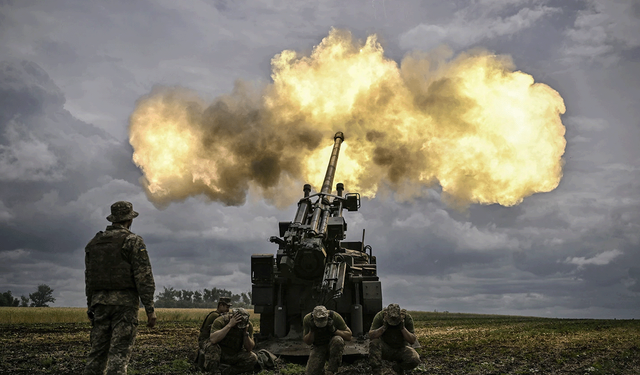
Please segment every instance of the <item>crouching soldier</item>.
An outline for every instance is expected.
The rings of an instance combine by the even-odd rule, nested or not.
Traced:
[[[333,374],[338,371],[338,367],[341,365],[345,342],[351,340],[352,334],[341,315],[334,311],[328,310],[323,306],[316,306],[311,313],[307,314],[303,319],[303,340],[307,345],[312,345],[306,368],[306,375],[320,375],[324,374],[324,366],[326,361],[328,361],[327,371],[326,374]]]
[[[201,349],[203,345],[209,338],[211,333],[211,327],[216,319],[222,315],[229,312],[229,310],[232,305],[231,301],[229,297],[220,297],[217,305],[217,309],[210,312],[205,318],[201,326],[198,342]]]
[[[210,312],[204,319],[200,329],[200,333],[198,339],[198,343],[199,351],[197,352],[195,362],[200,366],[204,366],[204,346],[209,340],[213,323],[217,318],[226,313],[228,313],[232,305],[230,297],[220,297],[217,305],[217,309]]]
[[[203,348],[205,357],[204,366],[205,370],[214,374],[219,371],[220,364],[226,364],[231,366],[225,374],[237,374],[245,372],[252,372],[258,360],[257,355],[251,351],[255,345],[253,338],[253,327],[249,319],[249,313],[242,308],[234,308],[230,312],[219,317],[214,321],[211,327],[211,333],[208,341],[204,343]]]
[[[420,362],[420,358],[417,352],[411,347],[416,341],[413,322],[411,315],[404,310],[400,308],[398,304],[391,304],[375,315],[370,330],[368,334],[370,339],[369,350],[370,363],[372,368],[373,375],[380,375],[382,372],[382,360],[394,361],[393,369],[396,373],[402,375],[405,370],[410,370],[418,366]]]

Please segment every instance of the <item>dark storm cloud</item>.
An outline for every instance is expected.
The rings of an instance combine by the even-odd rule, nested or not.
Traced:
[[[232,266],[248,258],[252,252],[261,247],[253,236],[238,232],[224,239],[227,228],[213,226],[226,214],[204,213],[194,217],[195,210],[167,210],[168,216],[153,216],[155,211],[142,196],[141,189],[135,184],[140,174],[131,161],[131,147],[115,140],[104,131],[76,119],[63,108],[64,98],[59,89],[43,70],[34,63],[26,61],[0,62],[0,91],[5,105],[16,103],[5,108],[6,117],[1,124],[3,137],[0,146],[0,167],[5,171],[0,178],[0,234],[3,239],[0,250],[1,272],[0,284],[17,294],[27,294],[40,283],[46,283],[63,295],[59,302],[70,304],[82,304],[83,247],[93,234],[107,225],[105,218],[110,204],[117,199],[131,200],[141,215],[134,225],[134,230],[140,227],[152,255],[159,282],[166,280],[165,286],[200,288],[193,280],[205,286],[232,287],[249,274],[248,267]],[[239,218],[237,229],[251,222],[254,231],[260,227],[260,218]],[[202,281],[208,278],[217,282],[214,286]],[[34,158],[29,160],[29,151],[34,150]],[[215,275],[225,276],[223,280],[214,279]]]
[[[0,123],[0,197],[3,218],[0,222],[0,235],[3,240],[0,246],[0,256],[8,261],[2,263],[2,285],[18,285],[16,293],[28,292],[28,288],[43,282],[54,286],[75,283],[66,281],[82,266],[82,257],[77,258],[78,250],[83,247],[92,228],[92,204],[106,205],[110,198],[102,196],[93,196],[94,201],[86,198],[96,193],[91,191],[110,181],[117,192],[120,179],[136,180],[138,173],[131,163],[128,148],[100,129],[76,119],[63,107],[65,99],[60,89],[38,65],[31,61],[0,61],[0,101],[2,117]]]
[[[424,1],[391,2],[382,0],[264,3],[244,1],[182,2],[109,2],[98,8],[91,2],[59,1],[0,2],[0,51],[16,60],[0,64],[0,282],[0,291],[11,290],[17,295],[32,293],[40,282],[55,288],[56,306],[83,305],[83,247],[88,239],[106,226],[109,204],[118,199],[130,200],[142,215],[133,223],[133,231],[143,236],[149,249],[158,286],[192,289],[220,287],[240,292],[250,290],[249,258],[252,253],[275,253],[267,238],[277,233],[277,222],[292,220],[294,207],[281,212],[249,195],[243,207],[222,207],[193,197],[159,212],[145,197],[137,181],[141,174],[131,162],[132,150],[126,140],[126,123],[137,99],[156,85],[183,85],[211,98],[230,92],[236,79],[269,81],[269,59],[286,48],[308,53],[333,27],[350,29],[358,39],[377,32],[387,55],[399,62],[407,50],[447,42],[457,52],[474,45],[513,55],[516,66],[559,91],[568,107],[563,122],[567,128],[564,176],[555,192],[533,195],[516,207],[473,206],[466,212],[453,211],[443,206],[437,186],[410,202],[388,193],[371,200],[365,198],[359,213],[346,213],[349,240],[359,240],[365,227],[367,240],[378,259],[385,301],[417,309],[571,317],[636,317],[640,307],[640,184],[639,121],[640,71],[637,63],[639,12],[637,1],[532,1],[524,0],[460,2]]]
[[[58,87],[51,81],[46,72],[41,69],[38,65],[28,61],[4,61],[0,63],[0,107],[1,113],[0,122],[5,130],[11,119],[16,116],[27,116],[35,114],[42,114],[44,110],[53,107],[62,107],[65,101],[64,96]]]
[[[134,176],[135,170],[129,161],[129,170],[122,162],[130,157],[123,143],[118,142],[96,127],[73,118],[63,107],[65,100],[60,90],[37,64],[27,61],[0,61],[0,91],[3,117],[0,123],[1,141],[0,168],[3,172],[0,179],[3,183],[3,198],[20,188],[22,192],[31,190],[34,195],[55,191],[66,199],[76,197],[87,190],[88,185],[95,184],[95,179],[106,173],[114,177],[125,178]],[[69,180],[75,182],[69,185]]]

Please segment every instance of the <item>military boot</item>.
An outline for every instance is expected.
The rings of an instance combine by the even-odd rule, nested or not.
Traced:
[[[201,349],[199,349],[196,354],[195,357],[195,361],[194,361],[197,368],[201,371],[205,371],[205,354],[203,350]]]

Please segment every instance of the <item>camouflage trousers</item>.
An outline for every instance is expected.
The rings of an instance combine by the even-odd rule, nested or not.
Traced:
[[[382,360],[394,361],[404,370],[410,370],[416,367],[420,364],[420,358],[416,350],[409,346],[405,346],[398,348],[393,348],[380,339],[375,339],[370,341],[369,346],[369,360],[374,374],[380,374],[382,367]]]
[[[224,374],[239,374],[245,372],[251,373],[258,361],[257,355],[253,352],[242,349],[236,353],[232,354],[222,350],[218,344],[213,344],[208,340],[201,342],[200,346],[204,352],[204,367],[207,372],[214,373],[219,370],[221,364],[231,365],[231,368]]]
[[[85,375],[104,375],[106,370],[106,375],[118,375],[127,373],[127,367],[137,332],[138,320],[138,308],[126,306],[106,305],[99,304],[92,307],[95,315],[90,336],[91,347],[84,372]]]
[[[319,346],[313,345],[311,349],[306,368],[306,375],[324,375],[324,367],[325,361],[328,361],[327,371],[335,373],[338,369],[342,362],[342,356],[344,351],[345,343],[342,337],[334,335],[328,344]]]

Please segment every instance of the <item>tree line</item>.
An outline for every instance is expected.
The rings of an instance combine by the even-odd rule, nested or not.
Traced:
[[[216,288],[192,291],[190,290],[177,290],[172,287],[163,287],[163,291],[159,293],[155,303],[155,307],[166,308],[215,308],[220,297],[229,297],[235,307],[251,308],[251,292],[235,294],[228,290]]]
[[[251,292],[235,294],[228,290],[216,288],[192,291],[190,290],[177,290],[172,287],[163,287],[163,291],[159,293],[155,302],[156,307],[167,308],[215,308],[220,297],[229,297],[235,307],[251,308]],[[10,290],[0,294],[0,306],[21,307],[49,307],[48,303],[54,303],[56,299],[52,296],[54,290],[45,284],[41,284],[36,291],[27,297],[23,295],[19,298],[13,296]]]
[[[21,307],[49,307],[48,303],[54,303],[55,299],[52,295],[54,290],[45,284],[41,284],[35,292],[26,297],[23,295],[18,298],[13,296],[11,290],[0,294],[0,306]]]

